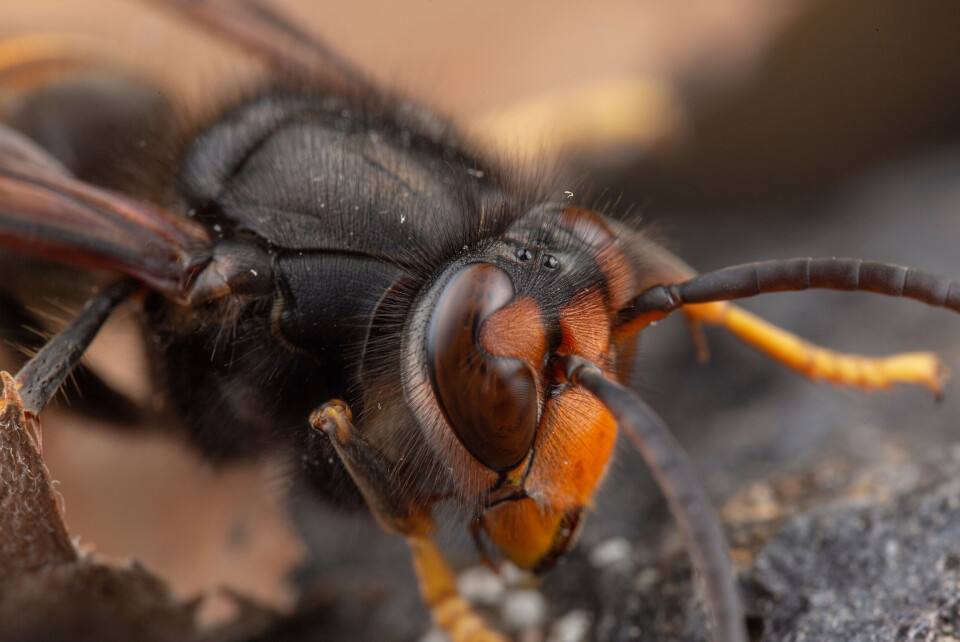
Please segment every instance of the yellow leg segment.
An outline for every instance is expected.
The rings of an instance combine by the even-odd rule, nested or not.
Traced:
[[[723,327],[749,345],[812,380],[825,380],[832,384],[854,386],[866,391],[885,390],[897,383],[922,385],[939,396],[948,371],[934,354],[925,352],[899,354],[880,358],[873,358],[835,352],[814,345],[744,310],[726,302],[687,305],[682,310],[693,320]]]
[[[509,642],[507,638],[491,630],[458,593],[454,575],[432,537],[435,526],[429,505],[417,501],[396,487],[396,481],[382,464],[378,455],[362,438],[352,422],[352,413],[346,403],[340,400],[331,400],[315,411],[310,418],[311,424],[327,435],[364,497],[372,513],[386,531],[403,535],[411,549],[414,567],[423,599],[431,611],[435,623],[449,634],[453,642]]]
[[[474,613],[470,605],[458,594],[454,575],[436,544],[429,536],[417,535],[407,535],[407,541],[413,555],[413,563],[419,582],[422,598],[431,610],[435,623],[449,634],[453,642],[509,642],[507,638],[491,630],[481,618]]]

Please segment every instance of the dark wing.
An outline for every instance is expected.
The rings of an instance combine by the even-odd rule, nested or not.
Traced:
[[[307,74],[339,92],[356,93],[376,93],[360,71],[338,56],[318,38],[302,30],[267,4],[253,0],[238,0],[234,2],[217,2],[210,0],[153,0],[158,4],[172,10],[206,29],[252,53],[279,70]]]
[[[190,298],[190,284],[212,259],[212,241],[203,226],[154,206],[77,180],[55,159],[30,140],[0,123],[0,246],[14,252],[76,267],[105,269],[134,277],[173,299],[184,301]]]

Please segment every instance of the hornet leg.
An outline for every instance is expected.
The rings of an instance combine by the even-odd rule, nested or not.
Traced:
[[[132,281],[123,281],[108,287],[88,302],[75,321],[48,342],[20,371],[15,378],[5,372],[0,373],[0,512],[0,577],[10,577],[14,574],[76,559],[77,553],[66,530],[48,472],[41,457],[42,443],[38,415],[80,358],[103,323],[117,304],[130,295],[136,286]]]
[[[691,305],[683,309],[691,318],[709,324],[721,326],[749,345],[789,368],[814,381],[823,380],[838,386],[854,386],[866,391],[885,390],[898,383],[922,385],[939,397],[947,371],[934,354],[925,352],[905,353],[877,358],[837,352],[814,345],[734,305],[724,302]]]
[[[44,345],[38,353],[26,363],[16,376],[24,411],[37,417],[83,355],[106,320],[118,304],[130,296],[136,287],[134,281],[126,280],[108,286],[88,302],[74,321]]]
[[[445,630],[455,642],[506,642],[506,638],[492,631],[457,592],[454,575],[432,537],[434,524],[429,507],[418,505],[398,488],[375,450],[365,443],[352,424],[352,415],[348,406],[341,400],[332,400],[310,415],[311,426],[327,435],[363,495],[370,510],[384,529],[404,536],[411,550],[422,597],[430,609],[436,624]]]

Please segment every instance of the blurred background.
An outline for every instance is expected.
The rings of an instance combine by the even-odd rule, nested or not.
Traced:
[[[510,143],[509,116],[559,96],[572,105],[596,89],[611,80],[631,87],[626,123],[612,139],[596,117],[590,128],[552,120],[508,157],[547,150],[583,201],[617,202],[616,211],[634,218],[699,271],[762,259],[802,256],[848,256],[901,263],[960,279],[960,13],[954,0],[846,2],[839,0],[607,0],[603,2],[419,1],[360,3],[343,0],[285,0],[276,4],[385,86],[415,98],[448,116],[487,149]],[[143,437],[81,422],[62,404],[44,418],[46,459],[65,501],[67,523],[80,542],[110,559],[139,558],[186,596],[226,586],[279,610],[294,608],[297,582],[310,589],[331,637],[349,630],[354,639],[416,639],[429,627],[414,592],[405,549],[368,520],[287,499],[288,482],[276,461],[214,469],[162,433]],[[920,460],[960,438],[960,389],[954,380],[938,404],[922,389],[867,396],[803,381],[718,332],[709,332],[712,360],[699,366],[684,325],[675,319],[647,332],[636,385],[677,432],[718,504],[768,478],[812,471],[850,471],[877,461]],[[201,109],[263,71],[245,55],[172,17],[156,3],[125,0],[0,0],[0,39],[36,33],[73,34],[154,80],[171,96]],[[960,324],[949,313],[868,295],[806,293],[763,297],[745,306],[827,348],[874,355],[932,349],[954,370],[960,369]],[[621,452],[572,562],[554,572],[545,584],[551,619],[577,608],[599,615],[604,608],[585,586],[578,562],[612,537],[641,543],[657,536],[666,516],[636,454]],[[142,402],[153,395],[129,310],[96,345],[90,362],[106,379]],[[229,619],[236,608],[228,599],[209,599],[201,609],[208,625]],[[474,563],[461,524],[444,534],[462,566]],[[304,615],[302,627],[322,626]]]

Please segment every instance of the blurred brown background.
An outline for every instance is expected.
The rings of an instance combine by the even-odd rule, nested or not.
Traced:
[[[700,270],[762,258],[836,254],[906,263],[960,278],[956,249],[960,235],[960,13],[954,0],[801,1],[737,0],[680,0],[580,2],[417,2],[359,3],[346,0],[288,0],[277,3],[382,83],[424,101],[466,127],[483,116],[545,93],[572,90],[609,77],[628,77],[655,87],[674,113],[669,127],[624,150],[570,146],[563,162],[586,193],[621,201],[624,212],[631,206],[685,258]],[[270,463],[215,471],[164,436],[133,436],[79,426],[62,407],[44,418],[47,460],[65,498],[67,523],[82,542],[115,559],[135,556],[168,577],[183,595],[225,584],[284,609],[295,599],[285,574],[307,555],[286,513],[284,473]],[[955,440],[960,394],[955,383],[947,389],[948,402],[933,410],[920,390],[881,399],[824,389],[782,372],[722,337],[715,337],[712,364],[697,368],[682,328],[668,325],[651,334],[638,384],[680,433],[718,498],[771,471],[805,467],[828,452],[868,458],[921,452]],[[162,83],[189,104],[211,104],[220,92],[260,71],[246,56],[177,21],[154,3],[129,0],[0,0],[0,38],[40,32],[80,34]],[[960,368],[960,328],[951,317],[907,303],[844,295],[771,296],[753,306],[770,318],[832,347],[876,353],[935,348],[955,370]],[[405,561],[404,552],[361,518],[330,515],[301,506],[294,513],[307,534],[325,530],[341,538],[319,544],[308,535],[307,545],[321,560],[313,571],[350,596],[349,585],[379,604],[394,587],[390,571],[366,584],[356,578],[370,559]],[[653,495],[638,480],[639,463],[627,453],[602,497],[596,524],[585,532],[585,546],[616,533],[643,533],[645,507]],[[150,400],[135,333],[120,319],[91,359],[113,381],[139,399]],[[350,550],[359,537],[381,541],[384,553]],[[421,618],[394,631],[402,639],[423,630]],[[226,604],[213,605],[209,619],[226,618]]]

